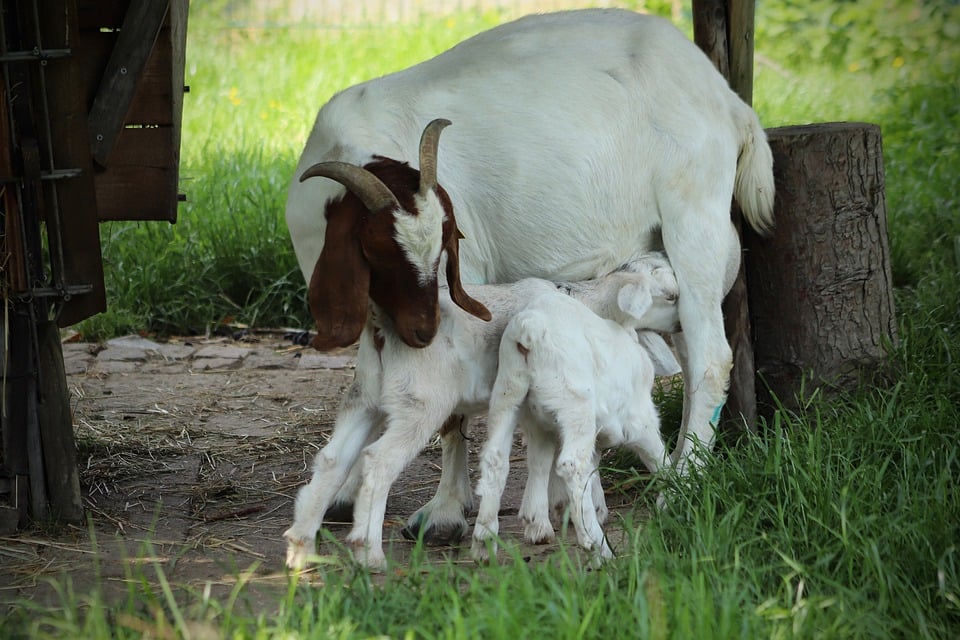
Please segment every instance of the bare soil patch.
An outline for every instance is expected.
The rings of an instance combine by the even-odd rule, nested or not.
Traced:
[[[0,603],[24,597],[55,606],[60,598],[53,583],[69,581],[77,594],[89,593],[95,585],[109,598],[126,596],[132,580],[156,581],[158,568],[170,583],[181,587],[229,592],[243,576],[247,595],[269,606],[287,586],[282,533],[291,523],[294,497],[299,486],[309,480],[312,458],[330,437],[340,396],[353,378],[354,351],[323,355],[294,345],[281,336],[267,335],[241,341],[222,339],[182,339],[160,344],[133,337],[104,344],[64,344],[68,384],[72,397],[82,487],[89,524],[85,527],[39,527],[0,539]],[[407,468],[393,488],[388,501],[384,537],[388,556],[402,563],[414,546],[399,534],[406,518],[433,495],[439,475],[440,451],[436,441]],[[522,533],[516,515],[526,474],[521,452],[517,447],[503,506],[502,536],[519,542]],[[449,557],[469,563],[468,542],[460,547],[428,548],[428,558],[441,561]],[[632,508],[630,496],[607,495],[611,512]],[[532,561],[556,551],[556,544],[521,549]],[[482,424],[472,427],[471,466],[483,439]],[[343,541],[349,525],[327,523],[334,540]],[[321,545],[321,553],[340,554],[334,542]],[[571,531],[564,544],[576,544]]]

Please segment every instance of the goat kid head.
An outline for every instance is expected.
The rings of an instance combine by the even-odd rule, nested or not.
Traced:
[[[483,305],[466,294],[460,281],[458,247],[460,237],[449,196],[437,182],[437,154],[440,131],[451,122],[440,119],[430,122],[422,133],[420,144],[420,171],[413,169],[407,163],[380,157],[363,167],[341,162],[323,162],[306,169],[299,181],[315,177],[331,178],[347,188],[344,198],[329,203],[325,213],[327,220],[324,245],[309,284],[309,305],[318,332],[311,346],[320,350],[348,346],[357,340],[366,322],[368,299],[382,309],[392,321],[396,332],[406,345],[417,348],[427,347],[436,335],[440,323],[438,271],[441,254],[446,251],[446,275],[451,297],[457,305],[478,318],[489,321],[491,314]]]

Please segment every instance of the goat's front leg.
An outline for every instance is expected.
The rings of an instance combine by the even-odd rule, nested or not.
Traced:
[[[330,441],[314,458],[312,480],[298,492],[295,503],[293,524],[284,534],[287,544],[286,565],[294,569],[300,569],[305,566],[308,556],[314,552],[316,536],[328,509],[340,491],[352,469],[358,462],[359,455],[364,445],[376,431],[381,419],[379,413],[359,400],[358,390],[351,387],[346,405],[338,415]],[[353,403],[349,398],[357,398]]]
[[[401,532],[404,537],[410,540],[422,539],[426,544],[441,545],[454,544],[462,539],[467,529],[466,513],[472,508],[472,494],[468,468],[467,429],[470,417],[465,415],[453,415],[445,422],[440,431],[442,456],[441,465],[441,474],[437,490],[431,500],[412,515]]]
[[[442,417],[432,416],[421,407],[420,411],[412,410],[402,417],[388,417],[383,435],[362,451],[362,483],[358,492],[354,512],[354,526],[345,541],[353,547],[355,559],[360,564],[377,571],[385,569],[386,559],[383,549],[383,529],[387,498],[391,487],[404,469],[425,447],[440,425]]]

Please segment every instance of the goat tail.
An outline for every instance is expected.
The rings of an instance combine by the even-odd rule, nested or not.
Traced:
[[[754,111],[744,104],[740,115],[741,146],[737,164],[734,192],[735,198],[739,204],[746,220],[754,230],[763,235],[769,235],[774,225],[774,202],[775,188],[773,170],[773,157],[765,132]]]

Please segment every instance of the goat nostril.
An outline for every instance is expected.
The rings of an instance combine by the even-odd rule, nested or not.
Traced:
[[[421,329],[417,328],[414,332],[417,339],[423,346],[429,345],[435,335],[433,331]]]

